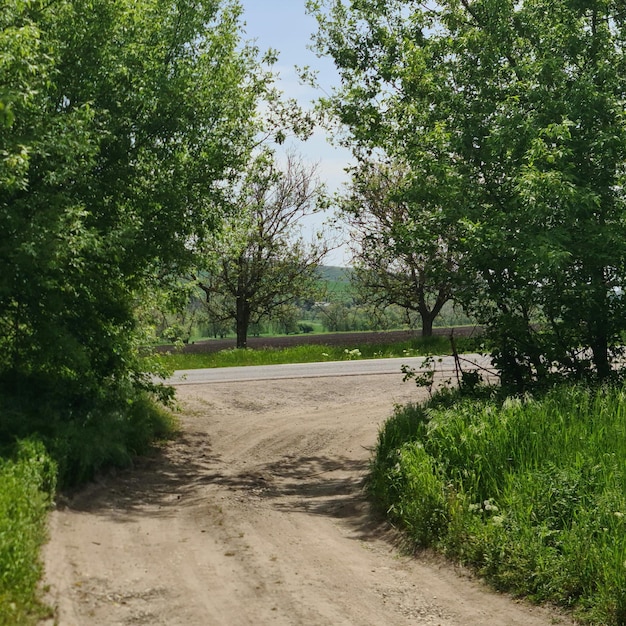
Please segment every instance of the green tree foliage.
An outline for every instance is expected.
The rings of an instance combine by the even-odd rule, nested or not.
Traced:
[[[407,311],[417,312],[421,316],[422,336],[432,336],[433,321],[458,289],[459,264],[460,258],[456,222],[447,223],[447,213],[439,206],[431,206],[422,198],[412,200],[413,190],[409,171],[398,164],[375,164],[368,162],[353,170],[350,194],[345,198],[342,208],[349,225],[352,237],[355,285],[362,299],[382,309],[393,304]]]
[[[194,244],[205,239],[219,221],[224,190],[247,157],[261,127],[256,111],[260,99],[273,100],[271,77],[259,64],[256,50],[241,43],[238,4],[225,0],[56,1],[7,0],[0,15],[0,381],[5,412],[38,412],[46,416],[41,424],[51,428],[50,410],[67,420],[88,421],[104,400],[123,412],[132,389],[152,387],[135,354],[136,314],[145,293],[160,288],[173,267],[184,267],[192,261]],[[10,438],[30,427],[3,420],[0,436]]]
[[[206,304],[210,320],[232,320],[236,329],[238,349],[246,347],[249,326],[274,315],[280,317],[286,306],[314,294],[319,282],[317,268],[328,250],[328,244],[322,239],[307,245],[299,232],[301,219],[316,208],[323,199],[323,188],[315,177],[315,168],[306,166],[292,153],[287,154],[286,163],[281,168],[272,152],[265,150],[255,156],[246,170],[230,201],[234,209],[225,226],[205,248],[205,264],[198,278],[199,285],[206,295]]]
[[[626,88],[625,19],[621,3],[599,0],[576,2],[569,0],[446,0],[429,3],[393,0],[386,2],[329,0],[308,2],[319,21],[318,50],[334,57],[343,84],[326,102],[327,110],[345,129],[344,141],[362,162],[379,153],[407,163],[419,194],[437,198],[440,206],[464,227],[462,252],[468,256],[468,307],[486,325],[495,342],[494,357],[506,383],[522,389],[553,374],[606,379],[610,374],[626,319],[622,295],[625,279],[626,243],[623,184],[626,149],[626,127],[623,104]]]

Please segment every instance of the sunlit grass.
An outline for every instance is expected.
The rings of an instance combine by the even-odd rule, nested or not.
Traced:
[[[542,398],[479,402],[449,397],[424,405],[401,408],[381,431],[371,473],[370,490],[382,508],[405,527],[418,545],[434,546],[450,556],[476,568],[499,589],[572,608],[580,618],[593,624],[626,625],[626,391],[620,389],[593,391],[577,387],[554,390]]]
[[[436,336],[427,338],[418,338],[392,344],[357,344],[350,346],[315,345],[309,344],[277,349],[270,348],[254,349],[230,349],[212,353],[186,353],[173,351],[167,354],[156,355],[157,361],[169,370],[175,370],[273,364],[302,363],[362,359],[422,356],[433,354],[446,354],[450,352],[450,343],[448,337]],[[477,349],[479,340],[467,338],[457,338],[456,343],[459,351],[472,351]]]
[[[56,469],[42,445],[24,441],[15,460],[0,460],[0,626],[24,626],[37,623],[48,611],[38,599],[38,585],[41,572],[39,550],[45,539],[46,518],[55,486]]]

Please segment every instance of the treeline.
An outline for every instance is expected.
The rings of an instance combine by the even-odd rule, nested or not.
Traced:
[[[486,330],[504,385],[518,392],[549,386],[563,378],[594,383],[613,379],[620,360],[626,316],[626,246],[624,176],[626,156],[626,124],[622,112],[626,90],[623,10],[610,3],[534,2],[439,2],[426,6],[411,2],[367,3],[313,0],[307,4],[320,25],[313,44],[319,54],[333,59],[342,82],[318,104],[333,139],[352,150],[354,160],[347,189],[331,198],[316,197],[316,206],[334,206],[350,231],[360,302],[375,312],[401,310],[418,319],[425,336],[448,303],[453,302]],[[243,329],[268,317],[268,302],[275,311],[303,296],[311,285],[311,268],[322,256],[300,266],[302,254],[280,255],[273,250],[292,250],[282,238],[275,249],[271,244],[279,194],[245,194],[259,210],[244,238],[250,243],[211,268],[211,294],[214,317],[237,319],[238,346],[246,346]],[[259,280],[273,266],[282,268],[277,276],[304,276],[304,281]],[[281,284],[281,293],[266,299],[268,284]]]
[[[413,310],[385,302],[373,302],[368,295],[364,295],[358,274],[351,268],[320,265],[316,268],[316,279],[307,298],[294,300],[272,310],[271,314],[257,317],[255,322],[249,324],[248,331],[251,336],[291,334],[304,334],[316,332],[374,331],[404,329],[419,329],[423,326],[419,314]],[[206,338],[222,338],[233,335],[236,330],[236,320],[231,318],[223,319],[214,317],[206,303],[205,295],[200,288],[192,289],[185,309],[172,311],[165,308],[153,308],[151,320],[154,342],[177,343],[187,343]],[[434,319],[435,327],[472,324],[472,320],[463,312],[462,308],[450,300],[445,303]]]

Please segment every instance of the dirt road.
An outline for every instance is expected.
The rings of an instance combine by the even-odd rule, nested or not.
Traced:
[[[490,592],[461,572],[432,558],[401,555],[393,532],[372,516],[362,494],[362,481],[379,426],[395,405],[416,398],[419,391],[398,374],[339,378],[247,382],[181,386],[183,436],[159,455],[81,492],[51,516],[51,539],[44,555],[51,600],[57,607],[59,626],[147,625],[188,626],[335,626],[342,625],[539,626],[570,621]]]

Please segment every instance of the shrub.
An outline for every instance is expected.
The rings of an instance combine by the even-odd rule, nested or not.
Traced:
[[[29,395],[11,393],[10,389],[0,387],[0,411],[3,416],[0,426],[0,454],[11,454],[16,440],[32,438],[42,441],[57,463],[59,471],[59,484],[62,488],[90,480],[99,471],[108,466],[124,466],[129,464],[133,456],[145,454],[153,441],[164,438],[176,428],[173,418],[159,402],[167,399],[165,395],[158,397],[146,391],[138,390],[130,383],[112,383],[98,394],[71,388],[71,381],[59,396],[58,402],[53,401],[48,381],[32,378],[32,391]],[[47,397],[47,402],[40,402],[40,397]],[[43,387],[44,393],[37,393]]]
[[[44,439],[52,455],[59,463],[59,483],[65,487],[75,485],[91,480],[96,473],[108,467],[124,467],[129,465],[134,457],[146,454],[156,442],[161,441],[171,436],[176,430],[176,421],[172,413],[154,400],[150,395],[141,392],[128,397],[124,405],[113,403],[99,407],[82,419],[59,422],[54,433]]]

